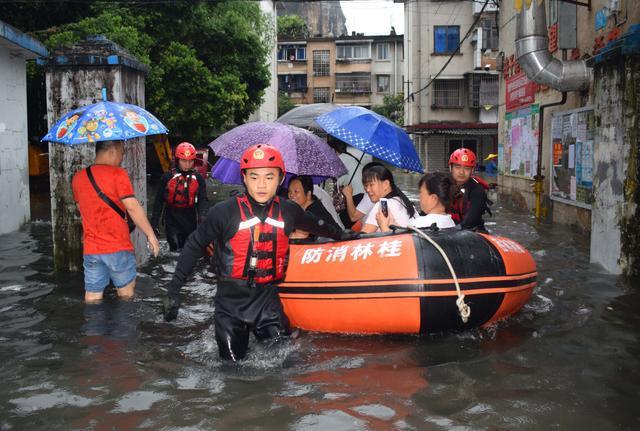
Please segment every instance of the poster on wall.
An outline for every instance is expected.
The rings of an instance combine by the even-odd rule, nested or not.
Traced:
[[[554,113],[553,117],[551,135],[552,139],[551,160],[553,174],[550,179],[551,183],[551,197],[583,206],[590,206],[592,198],[593,162],[595,119],[593,108],[581,108],[576,110]]]
[[[538,152],[538,127],[539,105],[531,105],[531,106],[512,112],[507,113],[505,117],[505,130],[503,154],[499,160],[504,160],[503,165],[503,175],[508,175],[532,178],[536,175]]]

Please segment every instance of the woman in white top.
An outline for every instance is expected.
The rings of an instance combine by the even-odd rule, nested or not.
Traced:
[[[420,207],[426,215],[418,217],[410,221],[408,225],[418,228],[424,228],[432,226],[435,223],[437,227],[441,229],[455,227],[455,223],[451,217],[451,215],[446,213],[446,209],[452,201],[454,190],[454,182],[449,173],[437,172],[424,175],[420,180],[419,185]]]
[[[363,184],[366,192],[374,206],[364,220],[364,225],[361,231],[363,233],[383,232],[390,231],[390,226],[395,225],[401,227],[406,227],[409,221],[416,213],[414,206],[411,202],[396,186],[391,172],[385,166],[374,166],[363,172]],[[388,210],[387,216],[383,213],[381,202],[385,200]]]

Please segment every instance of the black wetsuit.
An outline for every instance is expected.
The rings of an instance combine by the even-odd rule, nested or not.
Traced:
[[[177,170],[167,172],[162,176],[156,196],[151,219],[151,224],[154,229],[157,229],[163,208],[165,208],[164,214],[165,234],[171,251],[177,251],[183,248],[185,242],[190,233],[196,229],[199,219],[203,219],[206,214],[208,207],[208,202],[206,192],[206,183],[204,179],[201,175],[194,171],[186,172]],[[194,175],[198,183],[197,199],[196,203],[193,207],[183,208],[177,208],[167,204],[169,190],[168,189],[168,183],[176,173],[189,174]]]
[[[333,225],[336,229],[341,229],[337,222],[335,221],[333,217],[328,211],[325,207],[321,200],[314,195],[313,196],[313,202],[306,209],[307,212],[310,212],[317,216],[320,219],[325,221],[325,223]]]
[[[455,200],[448,211],[454,220],[458,224],[464,229],[486,231],[483,218],[484,213],[488,211],[488,202],[486,193],[484,187],[471,177],[465,184],[461,186]]]
[[[226,261],[234,252],[227,249],[229,242],[237,233],[242,219],[237,199],[234,197],[217,204],[208,211],[205,221],[190,235],[179,258],[174,275],[169,287],[169,297],[179,303],[179,291],[209,243],[214,243],[214,260],[215,269],[219,277],[217,290],[214,302],[215,306],[214,318],[216,337],[220,356],[226,359],[239,360],[245,357],[247,351],[250,331],[259,339],[275,338],[289,333],[289,322],[284,313],[278,294],[277,288],[273,283],[279,280],[264,284],[252,284],[248,280],[229,277],[227,273],[230,262]],[[341,230],[316,218],[313,214],[306,212],[294,202],[280,198],[280,211],[284,224],[284,232],[287,236],[296,228],[321,236],[339,239],[342,234]],[[264,222],[271,203],[260,205],[249,196],[249,202],[254,215]]]

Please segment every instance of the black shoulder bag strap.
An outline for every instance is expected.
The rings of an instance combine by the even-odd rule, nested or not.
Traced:
[[[89,180],[99,197],[121,217],[127,224],[130,232],[135,229],[135,225],[130,219],[125,212],[112,201],[100,188],[96,182],[94,177],[91,171],[91,166],[86,168],[87,174]]]

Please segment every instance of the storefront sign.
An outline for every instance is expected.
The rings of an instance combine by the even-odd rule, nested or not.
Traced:
[[[509,112],[525,106],[527,106],[535,102],[535,96],[537,89],[537,84],[527,78],[524,72],[521,72],[506,79],[506,110]]]

